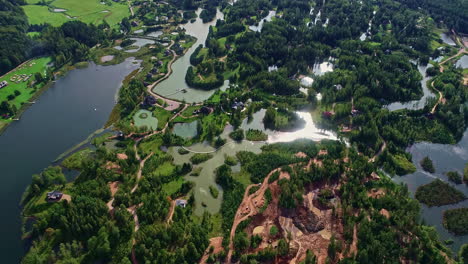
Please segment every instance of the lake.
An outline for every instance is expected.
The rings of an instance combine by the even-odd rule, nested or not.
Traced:
[[[85,139],[92,133],[102,127],[107,120],[116,101],[117,92],[124,78],[131,72],[139,67],[139,63],[135,64],[133,59],[128,59],[121,64],[110,66],[101,66],[90,63],[88,68],[71,70],[65,77],[59,79],[37,99],[35,103],[24,112],[19,121],[13,122],[0,137],[0,163],[2,182],[0,186],[0,199],[3,204],[4,212],[0,229],[2,236],[0,247],[0,253],[3,263],[19,263],[24,253],[25,247],[21,239],[20,199],[27,185],[31,184],[31,176],[41,172],[43,168],[49,166],[59,155]]]

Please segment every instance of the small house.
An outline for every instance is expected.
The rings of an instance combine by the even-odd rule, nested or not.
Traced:
[[[5,87],[8,86],[8,82],[7,81],[3,81],[1,82],[0,83],[0,89]]]
[[[176,206],[178,206],[184,208],[187,206],[187,201],[182,199],[178,199],[177,201],[176,199]]]
[[[60,192],[53,190],[55,191],[49,192],[47,194],[47,200],[50,201],[58,201],[62,198],[63,194]]]

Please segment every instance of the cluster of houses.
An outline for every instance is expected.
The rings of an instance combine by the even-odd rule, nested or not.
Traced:
[[[8,86],[8,82],[7,81],[3,81],[1,82],[0,83],[0,89],[5,87]]]
[[[28,81],[32,76],[32,74],[21,74],[19,75],[15,75],[10,78],[10,81],[17,83],[24,82]]]

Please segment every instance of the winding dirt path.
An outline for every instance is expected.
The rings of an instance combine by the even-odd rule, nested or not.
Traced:
[[[233,223],[230,234],[229,248],[226,259],[226,263],[231,263],[231,260],[234,248],[233,240],[236,232],[237,227],[241,222],[258,213],[257,204],[260,200],[264,199],[263,196],[265,192],[269,186],[268,182],[271,175],[275,172],[280,170],[282,168],[276,168],[269,173],[264,179],[259,190],[250,195],[249,194],[250,189],[255,186],[259,186],[259,184],[252,184],[247,187],[244,193],[243,199],[240,205],[237,210]],[[246,215],[245,212],[249,212]]]
[[[454,55],[446,59],[439,63],[440,67],[440,72],[443,72],[444,70],[443,64],[444,64],[449,61],[463,54],[468,54],[468,53],[465,49],[464,47],[462,48]]]
[[[176,200],[171,200],[170,203],[170,207],[168,215],[166,221],[167,224],[169,225],[172,221],[173,216],[175,209],[176,204]]]

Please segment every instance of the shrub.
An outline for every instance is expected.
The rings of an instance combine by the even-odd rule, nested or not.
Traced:
[[[269,232],[271,236],[275,236],[277,235],[279,231],[277,227],[275,226],[273,226],[271,227]]]
[[[242,141],[244,138],[244,130],[242,129],[236,129],[236,130],[230,133],[229,136],[234,140],[238,141]]]
[[[450,171],[445,174],[448,176],[448,179],[456,184],[461,184],[462,182],[462,178],[460,174],[456,171]]]
[[[212,197],[216,199],[217,197],[218,199],[219,191],[215,186],[211,185],[209,187],[210,193],[212,196]]]
[[[213,156],[213,155],[208,153],[204,154],[206,153],[200,154],[202,153],[197,153],[191,157],[190,160],[193,164],[199,164],[208,160],[214,157]]]
[[[423,158],[420,163],[423,169],[423,170],[434,174],[435,170],[432,160],[427,156]]]

